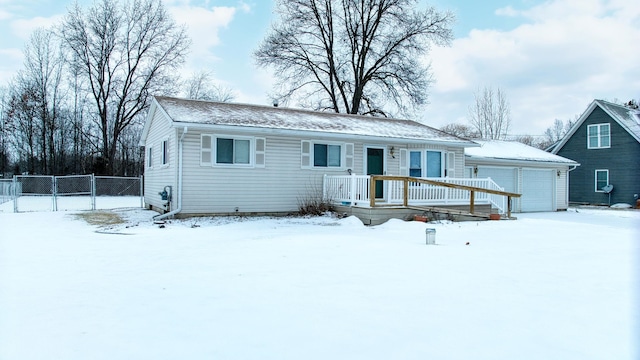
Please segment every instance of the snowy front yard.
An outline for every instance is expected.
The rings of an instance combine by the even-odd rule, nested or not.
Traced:
[[[0,359],[375,359],[638,359],[639,324],[640,211],[582,210],[557,213],[520,214],[517,221],[428,224],[393,220],[380,226],[365,227],[356,218],[198,219],[169,222],[163,229],[149,221],[154,213],[136,209],[118,211],[129,220],[126,225],[115,225],[107,230],[90,224],[68,212],[0,213]],[[437,245],[425,245],[425,227],[435,227]]]

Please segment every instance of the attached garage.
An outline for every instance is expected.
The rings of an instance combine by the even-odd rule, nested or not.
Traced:
[[[556,183],[553,169],[522,169],[522,183],[521,212],[556,211],[557,207],[555,200],[557,181]]]
[[[481,147],[465,148],[465,172],[469,177],[484,178],[490,178],[506,191],[522,194],[521,199],[513,199],[512,208],[514,212],[536,212],[566,210],[568,206],[568,172],[580,164],[573,161],[518,142],[500,141],[478,141]]]

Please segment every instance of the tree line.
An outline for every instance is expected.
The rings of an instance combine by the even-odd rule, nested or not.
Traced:
[[[170,17],[161,0],[136,0],[125,2],[101,0],[84,9],[77,3],[73,4],[60,22],[49,28],[40,28],[33,32],[24,50],[24,64],[7,86],[0,88],[0,174],[82,174],[121,175],[136,176],[142,174],[143,152],[138,143],[141,130],[152,95],[175,95],[181,93],[190,98],[228,101],[233,98],[232,90],[214,85],[210,71],[202,71],[183,81],[178,76],[177,71],[183,63],[191,42],[187,35],[185,26],[179,25]]]
[[[201,71],[182,81],[178,75],[191,43],[184,25],[179,25],[170,17],[161,0],[98,0],[86,9],[74,3],[61,21],[52,27],[39,29],[34,32],[24,50],[24,66],[6,87],[0,88],[0,174],[63,174],[138,175],[142,174],[144,153],[138,144],[143,123],[152,95],[180,95],[187,98],[226,101],[234,99],[233,90],[214,84],[211,71]],[[277,0],[276,5],[276,20],[253,55],[257,66],[273,69],[277,82],[272,97],[275,102],[294,102],[299,106],[316,110],[376,116],[410,116],[428,102],[428,88],[432,81],[431,70],[426,59],[432,45],[449,45],[453,37],[451,27],[455,18],[452,12],[438,10],[431,6],[420,8],[418,0]],[[469,107],[469,124],[449,124],[441,130],[466,138],[507,139],[511,121],[510,106],[503,89],[485,87],[474,94],[474,104]],[[557,120],[546,132],[546,144],[527,136],[515,139],[541,148],[560,139],[571,125]]]

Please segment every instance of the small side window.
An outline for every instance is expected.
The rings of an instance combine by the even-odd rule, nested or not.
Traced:
[[[152,168],[153,166],[153,147],[148,147],[147,152],[147,166],[148,168]]]
[[[169,142],[168,140],[164,140],[161,147],[162,149],[162,165],[164,165],[168,164],[169,160]]]

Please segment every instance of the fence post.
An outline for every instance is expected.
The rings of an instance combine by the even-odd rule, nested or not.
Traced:
[[[13,198],[14,209],[14,213],[17,213],[18,211],[17,201],[18,197],[17,190],[17,176],[15,175],[14,174],[13,179],[12,187],[11,191]]]
[[[52,182],[52,190],[51,188],[52,194],[52,209],[53,211],[57,211],[57,180],[55,176],[51,176]]]
[[[143,208],[144,208],[144,194],[143,179],[144,181],[143,175],[140,175],[139,179],[140,183],[140,207]]]
[[[91,202],[92,210],[96,210],[96,183],[95,174],[92,173],[91,176],[91,190],[90,188],[91,194]]]

